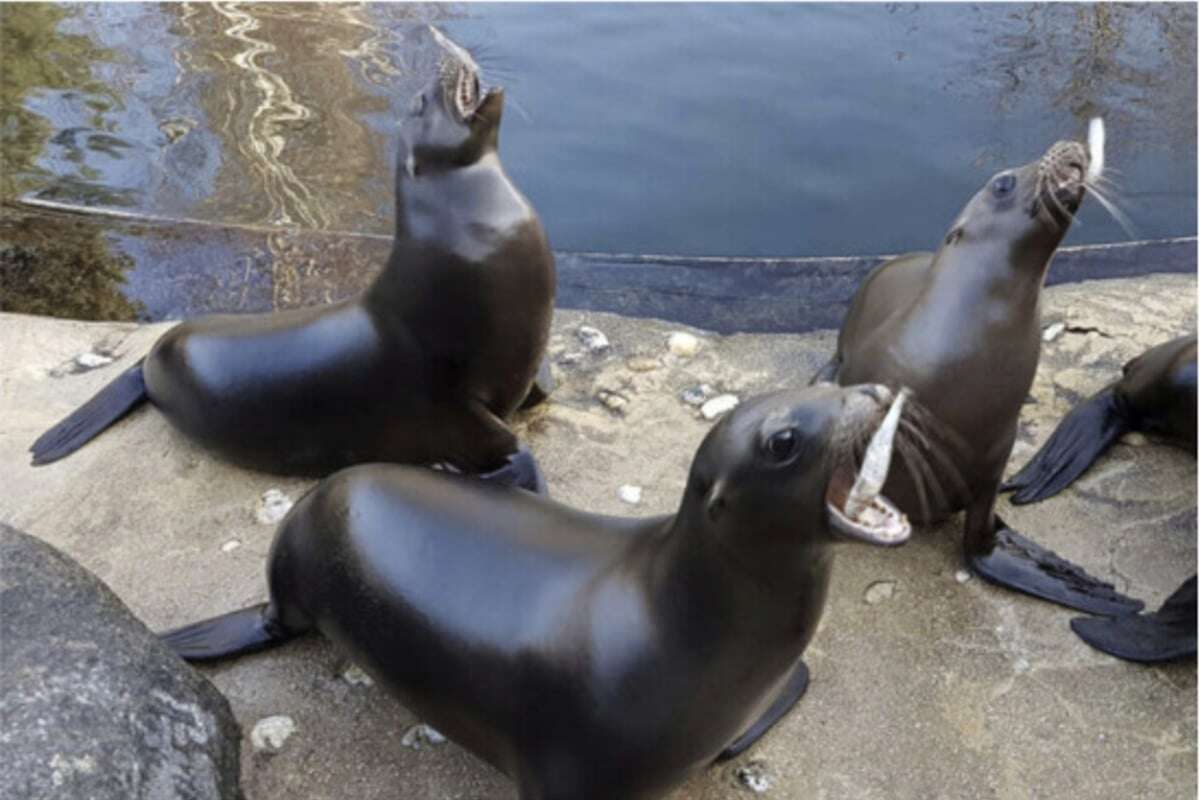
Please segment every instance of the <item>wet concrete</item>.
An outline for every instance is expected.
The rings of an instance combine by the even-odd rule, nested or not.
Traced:
[[[814,677],[809,694],[781,725],[743,758],[697,775],[673,797],[679,800],[734,800],[765,784],[767,798],[1190,798],[1196,795],[1196,664],[1137,667],[1087,649],[1067,628],[1073,613],[960,576],[957,519],[892,552],[846,545],[840,551],[824,620],[807,656]],[[167,324],[85,323],[0,313],[0,388],[5,410],[0,434],[0,519],[54,543],[96,573],[152,628],[163,629],[264,599],[263,564],[274,526],[259,521],[264,493],[275,488],[294,500],[311,484],[226,467],[177,433],[152,409],[142,409],[63,462],[36,470],[26,466],[29,442],[144,352]],[[574,506],[605,513],[646,514],[670,511],[679,500],[692,454],[711,423],[681,396],[747,395],[804,382],[832,351],[835,333],[718,335],[692,328],[700,347],[691,358],[670,353],[666,342],[677,323],[559,310],[550,347],[559,387],[548,404],[523,415],[517,424],[542,461],[555,497]],[[413,715],[360,678],[328,643],[312,638],[204,670],[228,697],[243,728],[243,785],[249,800],[341,798],[490,798],[515,796],[508,781],[452,743],[411,746]],[[1000,509],[1012,525],[1155,606],[1195,568],[1196,460],[1188,453],[1130,436],[1065,493],[1039,505]],[[1107,383],[1129,356],[1195,327],[1195,276],[1149,276],[1047,289],[1043,322],[1064,324],[1063,333],[1047,343],[1009,470],[1023,463],[1073,403]],[[260,719],[289,716],[296,728],[276,752],[256,751],[248,734]],[[602,330],[610,346],[588,351],[578,335],[582,324]],[[109,354],[115,361],[93,369],[79,364],[85,353]],[[621,485],[641,486],[641,503],[632,506],[617,495]]]

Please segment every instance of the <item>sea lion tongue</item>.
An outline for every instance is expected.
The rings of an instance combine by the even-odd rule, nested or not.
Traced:
[[[911,525],[905,515],[880,493],[886,480],[901,413],[909,392],[901,389],[896,395],[883,420],[871,438],[854,482],[840,508],[833,498],[826,499],[832,528],[848,537],[876,545],[893,546],[904,543],[911,536]]]

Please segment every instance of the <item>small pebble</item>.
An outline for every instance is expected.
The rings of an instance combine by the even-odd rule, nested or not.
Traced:
[[[640,503],[642,496],[642,487],[633,485],[623,485],[618,488],[617,493],[619,499],[628,504],[635,505]]]
[[[680,396],[683,402],[689,405],[696,406],[700,406],[712,396],[713,391],[712,387],[706,384],[684,390]]]
[[[1124,434],[1121,438],[1121,443],[1136,447],[1144,446],[1149,443],[1148,437],[1143,433],[1134,431]]]
[[[725,394],[713,398],[703,403],[701,407],[701,413],[706,420],[713,420],[736,407],[740,402],[737,396],[729,394]]]
[[[557,363],[564,366],[572,366],[580,362],[583,358],[583,353],[576,351],[569,352],[565,352],[557,358]]]
[[[648,372],[657,369],[660,365],[657,359],[639,356],[629,359],[626,363],[627,367],[632,371],[637,372]]]
[[[954,577],[959,584],[963,584],[971,580],[972,576],[969,571],[960,569],[961,570],[956,571]]]
[[[699,340],[691,334],[684,332],[673,332],[668,338],[667,346],[670,352],[675,355],[682,358],[691,358],[698,352],[699,346]]]
[[[424,724],[419,724],[407,729],[401,740],[401,745],[416,750],[421,750],[423,745],[440,745],[446,741],[445,737],[432,727]]]
[[[231,552],[241,546],[241,541],[237,539],[230,539],[221,545],[221,551],[227,553]]]
[[[263,752],[277,753],[281,751],[286,741],[296,731],[296,724],[291,717],[283,715],[276,715],[263,718],[256,722],[251,732],[251,744],[256,751]]]
[[[364,686],[372,686],[374,683],[373,679],[357,665],[351,664],[341,673],[341,678],[351,685]]]
[[[616,392],[610,390],[602,389],[597,393],[597,397],[604,406],[616,413],[623,413],[624,408],[628,405],[628,398]]]
[[[255,513],[255,518],[259,523],[267,525],[279,522],[287,513],[293,505],[293,501],[281,491],[273,488],[266,491],[261,497]]]
[[[1062,322],[1056,322],[1047,326],[1044,330],[1042,336],[1044,342],[1052,342],[1058,338],[1065,331],[1066,325]]]
[[[877,581],[869,585],[864,595],[864,599],[867,604],[876,605],[892,598],[895,592],[896,581]]]
[[[85,368],[94,368],[112,363],[113,357],[91,352],[87,352],[77,356],[75,360],[78,365]]]
[[[585,325],[579,327],[577,331],[577,337],[587,350],[593,352],[597,352],[609,348],[610,344],[606,335],[598,329],[590,326]]]
[[[756,760],[736,770],[735,774],[740,784],[754,793],[761,794],[769,790],[773,781],[767,769],[765,762]]]
[[[1028,672],[1031,667],[1030,663],[1025,657],[1019,657],[1014,663],[1014,670],[1018,673]]]

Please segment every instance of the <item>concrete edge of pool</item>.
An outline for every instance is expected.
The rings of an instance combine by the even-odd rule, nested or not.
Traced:
[[[862,278],[889,255],[758,258],[684,256],[556,251],[558,270],[557,307],[663,319],[721,333],[798,333],[838,327]],[[189,284],[186,291],[194,293],[195,276],[201,272],[213,283],[228,283],[228,268],[213,269],[213,257],[255,262],[238,293],[228,286],[224,295],[197,300],[191,295],[165,296],[149,309],[151,319],[168,319],[216,311],[255,311],[325,302],[344,296],[366,284],[385,260],[392,240],[389,236],[337,231],[293,230],[145,216],[117,210],[88,208],[37,199],[2,204],[13,211],[88,221],[128,240],[144,238],[143,259],[155,262],[139,279],[151,295],[171,295],[155,282],[173,280]],[[1197,237],[1196,236],[1060,248],[1047,274],[1048,285],[1166,273],[1197,273]]]

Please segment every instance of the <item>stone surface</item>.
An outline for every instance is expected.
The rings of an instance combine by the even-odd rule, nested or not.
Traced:
[[[1069,632],[1072,612],[997,589],[981,579],[958,583],[960,516],[892,551],[848,544],[839,548],[823,622],[805,656],[813,675],[808,694],[786,719],[744,756],[695,775],[672,800],[735,800],[749,795],[735,772],[759,760],[770,767],[772,798],[846,800],[909,798],[1194,798],[1196,794],[1196,664],[1147,667],[1120,662],[1091,650]],[[0,393],[5,398],[0,440],[0,516],[58,545],[102,577],[153,628],[162,629],[264,600],[263,564],[274,531],[246,512],[269,487],[297,498],[313,483],[232,469],[179,435],[152,409],[139,410],[62,463],[29,469],[27,447],[38,434],[144,353],[166,326],[77,323],[0,314]],[[694,330],[705,343],[692,359],[667,359],[663,346],[678,324],[559,310],[549,348],[560,384],[548,402],[519,416],[517,428],[539,458],[556,500],[591,511],[623,515],[658,514],[674,510],[696,447],[711,426],[681,397],[698,385],[741,397],[805,383],[833,350],[836,333],[717,336]],[[352,685],[342,678],[347,658],[317,636],[202,670],[225,692],[246,731],[261,717],[286,712],[298,727],[280,754],[258,756],[243,742],[243,786],[249,800],[513,798],[510,782],[453,744],[415,751],[400,745],[404,732],[421,721],[375,686]],[[1175,447],[1119,445],[1073,488],[1041,504],[1000,510],[1015,527],[1156,607],[1195,568],[1196,459]],[[1187,275],[1056,286],[1045,292],[1045,320],[1066,322],[1063,334],[1046,345],[1008,472],[1018,469],[1076,400],[1109,382],[1125,359],[1194,325],[1196,281]],[[51,370],[104,341],[116,362],[88,372],[50,377]],[[575,359],[582,324],[604,331],[610,347]],[[895,580],[892,599],[871,607],[862,600],[869,585]],[[613,490],[624,483],[644,487],[642,504],[629,507]],[[629,358],[664,353],[661,368],[639,372],[628,367]],[[618,415],[596,399],[602,389],[629,399]],[[219,546],[233,537],[244,545],[227,554]],[[1068,370],[1079,371],[1069,382],[1055,379]]]
[[[69,558],[38,539],[0,523],[0,753],[0,797],[23,800],[231,800],[239,798],[238,728],[228,703],[209,682],[162,645],[101,582]]]

